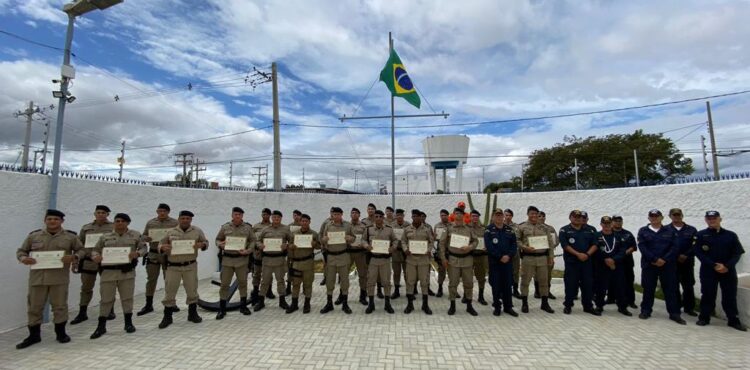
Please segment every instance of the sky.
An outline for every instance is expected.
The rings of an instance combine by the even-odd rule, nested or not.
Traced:
[[[390,115],[389,92],[378,77],[388,57],[388,31],[393,33],[394,45],[423,99],[419,110],[396,98],[396,114],[450,113],[449,117],[398,119],[396,137],[397,175],[425,173],[421,140],[432,135],[467,135],[470,139],[469,159],[464,170],[466,178],[483,178],[488,183],[519,175],[527,153],[562,142],[565,136],[587,137],[643,130],[648,133],[664,132],[693,163],[697,174],[704,174],[700,136],[707,136],[705,100],[609,113],[508,122],[503,121],[662,103],[750,90],[750,52],[747,41],[750,30],[750,1],[526,1],[237,1],[127,0],[109,9],[88,13],[76,20],[72,53],[76,75],[70,90],[77,100],[66,106],[61,168],[116,177],[121,140],[126,142],[124,178],[147,180],[171,180],[181,169],[174,166],[175,153],[191,152],[206,165],[202,177],[228,186],[231,160],[233,185],[255,186],[257,167],[269,166],[269,181],[273,176],[272,94],[270,82],[253,87],[244,81],[256,71],[269,72],[272,61],[278,63],[283,185],[302,183],[304,171],[305,185],[353,188],[356,169],[359,191],[373,190],[390,176],[390,119],[339,122],[338,116]],[[0,72],[4,78],[0,98],[0,163],[19,164],[26,121],[13,115],[32,101],[45,111],[35,115],[30,148],[42,149],[46,122],[53,123],[49,143],[53,143],[57,101],[50,92],[57,89],[67,20],[60,0],[0,0]],[[721,154],[750,148],[750,92],[711,99],[717,146]],[[718,158],[722,174],[750,170],[749,153]]]

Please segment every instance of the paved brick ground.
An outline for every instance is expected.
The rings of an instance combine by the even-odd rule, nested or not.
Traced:
[[[198,324],[187,322],[183,293],[177,297],[183,310],[175,316],[175,324],[163,330],[157,328],[161,315],[157,313],[135,318],[137,333],[127,334],[122,330],[122,317],[117,307],[118,319],[108,325],[108,333],[100,339],[89,340],[97,322],[93,320],[68,328],[73,342],[64,345],[56,343],[51,325],[43,325],[43,342],[20,352],[13,347],[26,335],[26,328],[0,334],[0,368],[99,368],[120,369],[160,368],[173,369],[282,368],[286,369],[383,368],[467,369],[474,368],[569,368],[592,369],[631,368],[694,368],[705,369],[728,368],[750,368],[750,334],[735,331],[718,319],[705,329],[695,326],[692,317],[687,326],[680,326],[666,319],[663,302],[657,301],[653,318],[647,321],[621,316],[609,305],[603,317],[595,317],[585,314],[576,306],[572,315],[563,315],[561,300],[551,301],[556,314],[546,314],[538,309],[539,301],[532,299],[532,311],[517,318],[507,316],[493,317],[489,306],[478,306],[479,317],[470,317],[461,307],[454,317],[447,316],[448,301],[446,297],[430,299],[435,315],[427,316],[418,311],[406,316],[402,311],[406,304],[406,298],[395,299],[396,314],[388,315],[382,309],[383,300],[378,300],[376,313],[365,315],[363,306],[354,301],[352,315],[346,315],[338,309],[326,315],[317,313],[325,301],[324,289],[315,283],[312,314],[304,315],[299,311],[288,316],[272,300],[267,309],[247,317],[233,311],[222,321],[215,321],[213,313],[201,311],[205,322]],[[201,282],[200,292],[204,299],[215,300],[219,289],[206,281]],[[554,284],[553,292],[562,297],[562,285]],[[143,295],[136,298],[136,310],[144,303]],[[352,292],[357,288],[356,279],[352,277]]]

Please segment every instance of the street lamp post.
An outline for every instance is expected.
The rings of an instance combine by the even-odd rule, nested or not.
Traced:
[[[65,106],[68,101],[72,103],[75,98],[68,92],[69,81],[75,77],[74,69],[70,64],[71,49],[75,18],[89,12],[97,9],[102,10],[122,2],[124,0],[77,0],[63,6],[63,10],[68,16],[68,22],[66,34],[63,63],[61,69],[60,91],[53,91],[53,96],[59,98],[57,117],[55,141],[53,165],[49,201],[49,208],[57,208],[57,196],[59,181],[59,172],[62,142],[63,126]]]

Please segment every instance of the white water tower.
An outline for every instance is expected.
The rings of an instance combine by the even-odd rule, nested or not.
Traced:
[[[432,136],[425,138],[422,142],[423,148],[425,155],[425,162],[429,169],[429,175],[431,182],[431,192],[435,192],[438,190],[437,181],[437,170],[442,170],[442,191],[447,192],[458,192],[462,191],[462,172],[463,166],[467,161],[470,138],[464,135],[446,135],[444,136]],[[447,170],[455,168],[456,178],[456,185],[453,190],[448,189]]]

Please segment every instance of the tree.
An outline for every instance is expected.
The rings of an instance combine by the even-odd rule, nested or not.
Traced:
[[[489,192],[492,193],[512,191],[521,191],[521,177],[515,176],[509,181],[494,183],[490,183],[486,185],[483,191],[485,193]]]
[[[632,134],[614,134],[603,137],[565,137],[563,143],[559,143],[552,147],[536,150],[531,154],[529,163],[524,172],[525,187],[536,190],[572,189],[576,187],[574,162],[578,164],[578,181],[581,188],[593,188],[627,186],[635,182],[635,174],[633,150],[637,151],[639,176],[641,184],[653,184],[663,182],[671,182],[680,177],[691,174],[693,170],[692,161],[679,152],[672,140],[660,134],[644,134],[642,130],[637,130]]]

